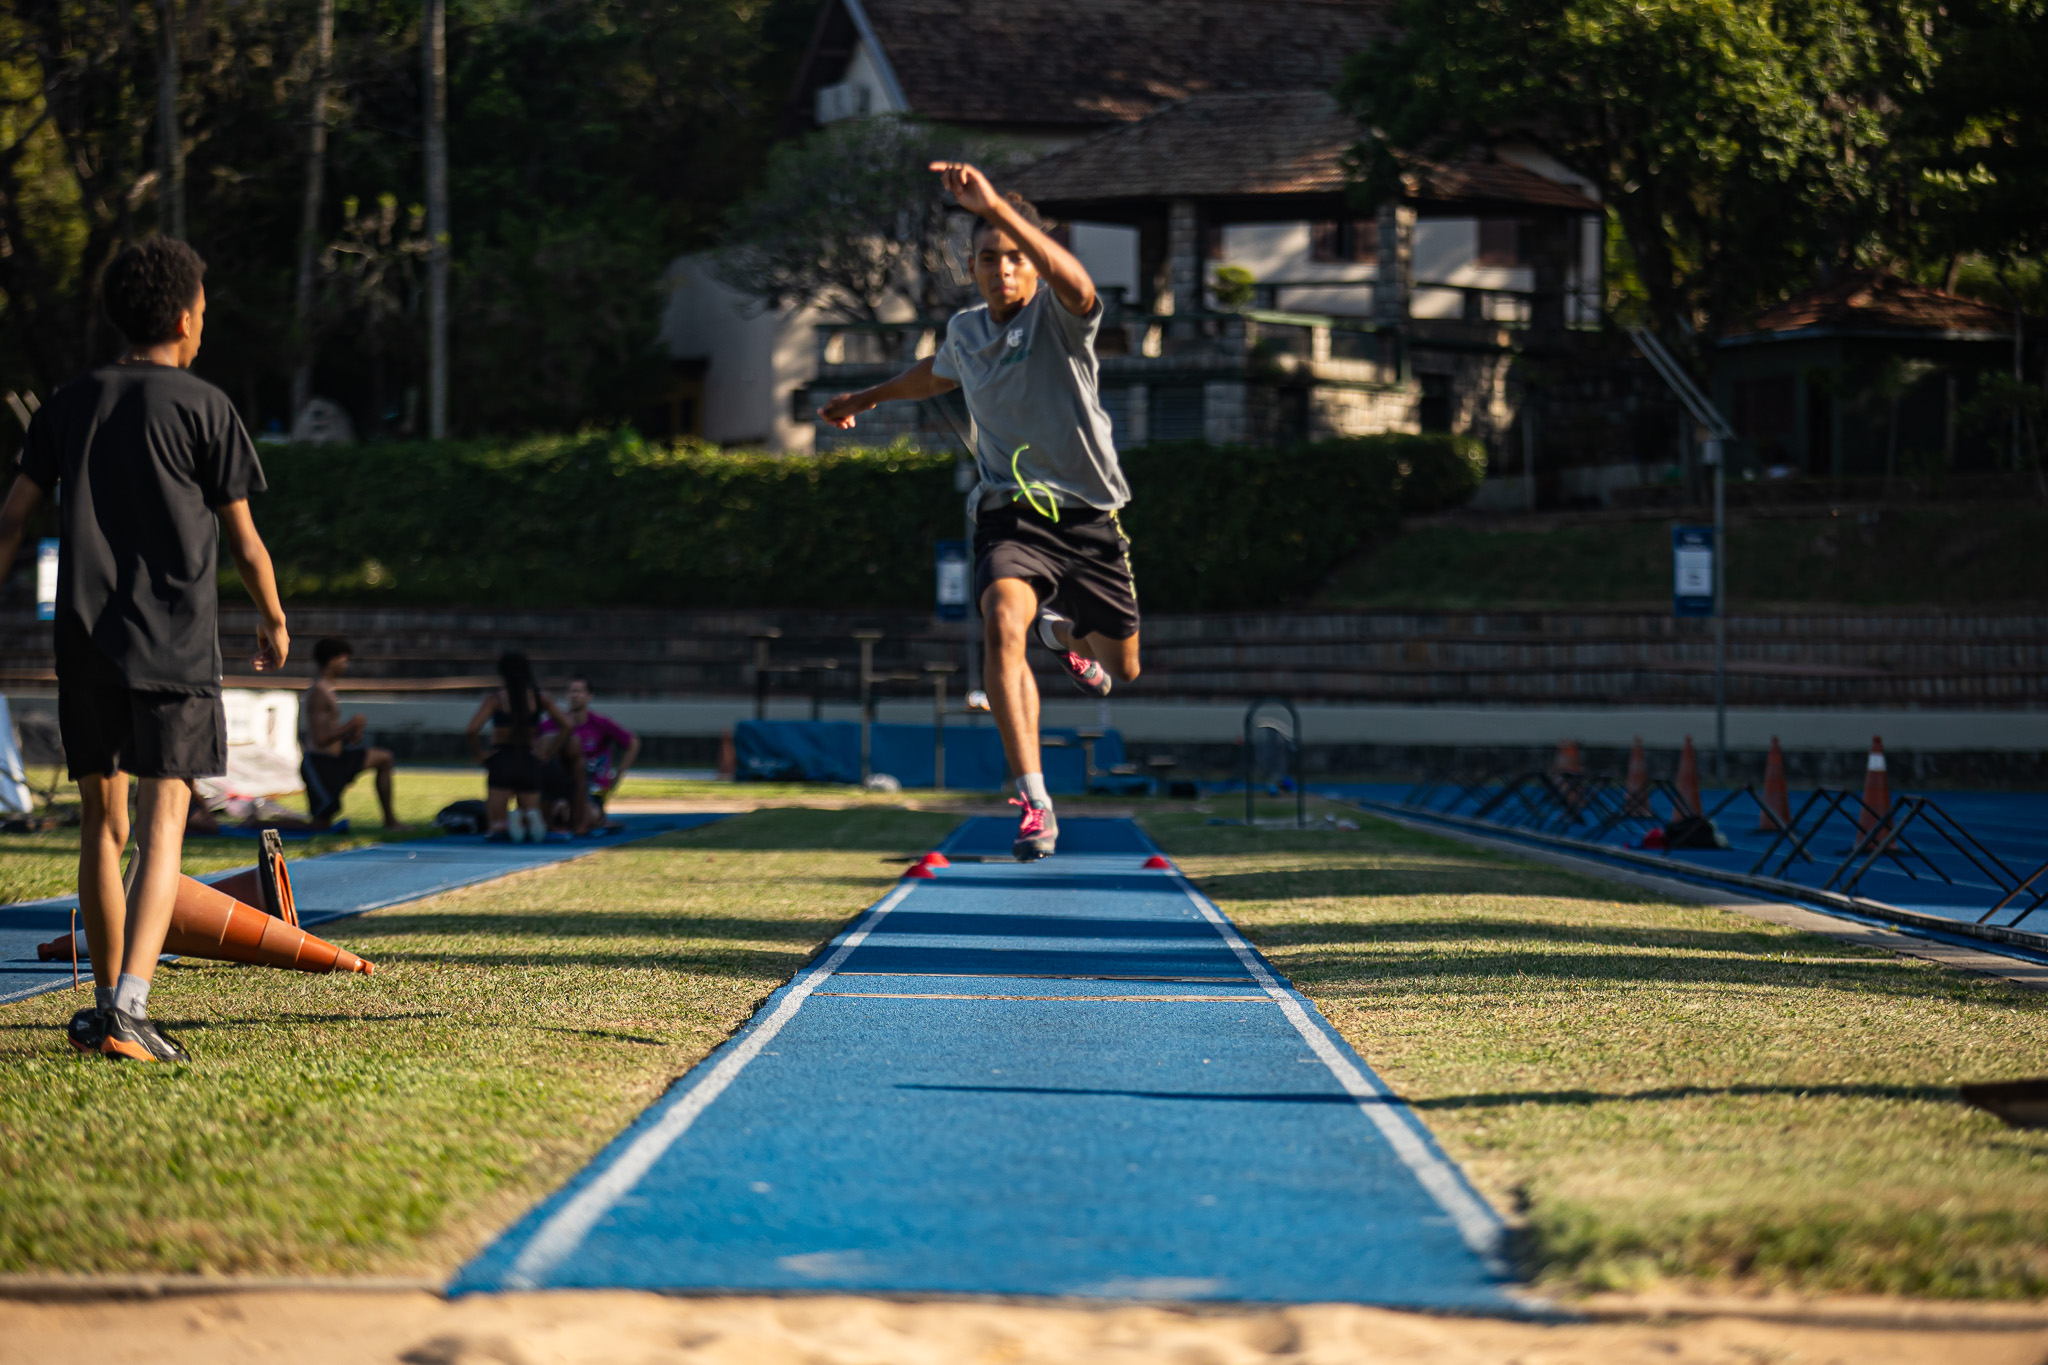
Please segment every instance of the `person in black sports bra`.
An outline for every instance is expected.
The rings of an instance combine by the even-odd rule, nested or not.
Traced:
[[[519,651],[506,651],[497,663],[504,686],[483,698],[467,729],[467,736],[487,775],[488,838],[498,841],[542,841],[548,834],[542,807],[543,760],[536,751],[541,739],[538,728],[544,716],[552,716],[559,728],[568,729],[566,718],[553,700],[537,687],[527,655]],[[487,724],[492,732],[489,750],[484,747],[482,734]],[[518,811],[509,810],[516,799]]]

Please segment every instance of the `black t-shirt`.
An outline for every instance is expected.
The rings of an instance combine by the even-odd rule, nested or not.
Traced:
[[[212,510],[267,487],[256,451],[229,399],[221,390],[182,369],[138,363],[103,365],[58,391],[33,418],[21,459],[22,473],[59,500],[61,542],[57,602],[58,672],[66,674],[67,636],[82,632],[135,689],[210,695],[219,692],[222,669],[217,626],[217,524]]]

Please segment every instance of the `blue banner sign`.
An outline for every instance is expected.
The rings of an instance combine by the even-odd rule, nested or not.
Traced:
[[[1673,526],[1674,614],[1680,617],[1706,617],[1715,615],[1714,528],[1710,526],[1681,526]]]
[[[938,619],[945,621],[962,621],[968,616],[970,592],[970,570],[967,541],[963,540],[942,540],[935,544],[935,609]]]

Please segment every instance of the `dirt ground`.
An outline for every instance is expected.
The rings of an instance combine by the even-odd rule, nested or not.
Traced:
[[[1093,1365],[1204,1365],[1429,1362],[1433,1365],[1564,1365],[1568,1363],[1690,1365],[1890,1365],[1894,1362],[1967,1362],[1971,1365],[2039,1365],[2048,1360],[2048,1310],[1854,1300],[1761,1303],[1614,1299],[1583,1306],[1602,1320],[1552,1323],[1441,1317],[1332,1304],[1250,1312],[960,1302],[900,1302],[848,1297],[686,1299],[620,1292],[481,1297],[450,1303],[426,1292],[338,1289],[208,1293],[120,1301],[0,1302],[0,1361],[56,1365],[639,1365]]]

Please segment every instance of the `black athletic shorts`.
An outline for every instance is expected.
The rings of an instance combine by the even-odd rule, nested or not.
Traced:
[[[540,792],[544,803],[567,802],[573,800],[573,785],[566,766],[559,757],[551,757],[542,764]]]
[[[226,770],[226,722],[221,696],[133,689],[78,625],[68,631],[60,629],[57,652],[60,732],[70,777],[111,776],[118,771],[142,778],[195,778],[221,776]]]
[[[1017,578],[1032,585],[1041,603],[1071,620],[1075,634],[1127,640],[1139,629],[1139,611],[1129,559],[1129,545],[1114,511],[1061,507],[1057,524],[1020,502],[979,512],[975,537],[977,601],[998,578]]]
[[[511,791],[516,793],[539,792],[543,783],[542,761],[534,755],[530,747],[505,743],[496,747],[486,760],[487,784],[490,789]]]
[[[339,755],[308,751],[302,756],[301,774],[306,790],[312,818],[317,821],[329,820],[339,813],[347,787],[365,766],[367,747],[345,747]]]

